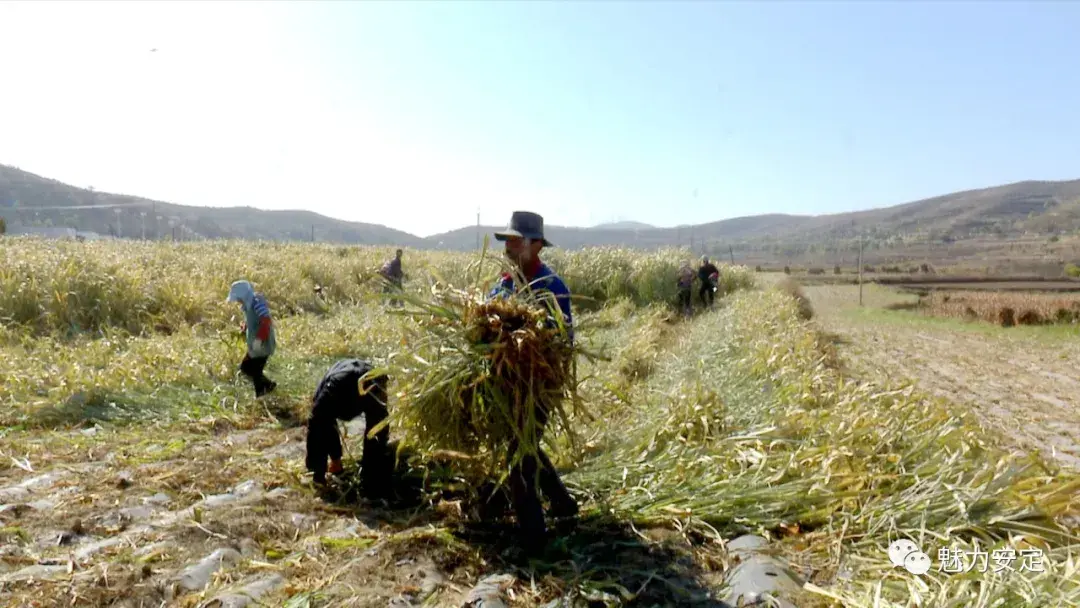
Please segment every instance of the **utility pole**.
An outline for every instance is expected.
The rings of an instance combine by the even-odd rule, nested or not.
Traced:
[[[315,241],[315,226],[313,223],[311,226],[311,242],[314,243]]]
[[[859,300],[859,306],[863,307],[863,282],[862,278],[863,270],[863,237],[860,233],[859,240],[858,269]]]
[[[141,223],[141,238],[144,242],[146,239],[146,230],[145,221],[147,213],[146,211],[140,211]]]
[[[733,248],[729,243],[729,252],[731,263],[733,266],[735,263],[733,255]]]
[[[480,223],[480,211],[479,207],[477,211],[476,230],[476,249],[479,250],[481,246],[480,243],[481,224]]]

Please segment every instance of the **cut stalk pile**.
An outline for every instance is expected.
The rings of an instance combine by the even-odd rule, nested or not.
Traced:
[[[556,432],[572,432],[570,416],[563,404],[568,400],[577,405],[577,386],[572,347],[561,322],[552,323],[547,308],[549,294],[519,293],[503,299],[486,300],[481,290],[435,289],[433,301],[410,300],[418,309],[408,313],[416,320],[418,337],[411,347],[412,355],[400,371],[403,381],[394,415],[408,442],[423,452],[449,449],[485,461],[487,474],[511,466],[524,456],[537,453],[546,423]]]

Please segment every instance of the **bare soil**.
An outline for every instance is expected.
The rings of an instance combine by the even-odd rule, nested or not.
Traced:
[[[813,305],[819,325],[834,337],[844,362],[856,376],[878,380],[913,381],[918,388],[958,403],[969,403],[989,423],[1004,431],[1019,449],[1037,450],[1066,466],[1080,469],[1080,335],[1073,329],[1059,327],[1001,328],[982,322],[966,322],[927,318],[913,312],[885,310],[886,306],[913,301],[912,297],[881,286],[864,286],[864,308],[858,308],[858,287],[845,286],[803,286]]]

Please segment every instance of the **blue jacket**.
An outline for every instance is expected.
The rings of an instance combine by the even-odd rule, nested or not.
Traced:
[[[536,292],[549,292],[554,296],[563,316],[563,322],[566,328],[568,337],[573,344],[574,340],[573,321],[570,300],[572,295],[562,279],[549,267],[545,264],[541,263],[537,274],[530,282],[529,286]],[[507,273],[502,275],[489,294],[489,299],[497,297],[506,297],[516,291],[512,275]],[[556,326],[553,318],[550,324]]]
[[[251,357],[269,357],[276,351],[276,333],[266,300],[262,295],[255,292],[250,282],[242,280],[232,283],[227,301],[232,302],[241,302],[245,315],[248,352]],[[255,339],[262,339],[262,349],[254,349]]]

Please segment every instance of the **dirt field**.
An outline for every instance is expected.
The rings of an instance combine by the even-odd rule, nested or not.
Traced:
[[[904,283],[902,287],[912,290],[938,290],[957,291],[961,290],[980,291],[1048,292],[1080,292],[1080,284],[1073,282],[1054,282],[1050,281],[1040,282],[1013,282],[945,282],[923,283]]]
[[[911,379],[920,388],[952,400],[974,404],[989,423],[997,425],[1015,438],[1019,447],[1037,449],[1070,467],[1080,468],[1080,372],[1080,331],[1066,327],[1025,327],[999,328],[988,324],[929,318],[910,312],[883,309],[889,304],[914,301],[914,296],[902,294],[883,286],[864,286],[864,308],[858,308],[858,288],[849,286],[804,286],[822,327],[835,335],[843,358],[855,374],[870,378]]]

